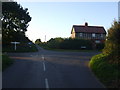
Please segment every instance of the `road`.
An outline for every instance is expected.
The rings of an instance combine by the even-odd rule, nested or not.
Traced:
[[[10,57],[15,60],[14,64],[12,65],[3,72],[2,83],[3,88],[47,88],[45,89],[54,88],[104,88],[104,87],[98,80],[91,71],[88,65],[90,58],[94,55],[98,53],[94,52],[61,52],[44,50],[38,46],[36,47],[40,50],[38,52],[30,53],[9,53]]]

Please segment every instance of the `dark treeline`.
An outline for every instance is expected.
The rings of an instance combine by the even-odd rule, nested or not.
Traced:
[[[78,50],[85,49],[90,50],[94,49],[93,45],[94,46],[92,41],[88,40],[86,40],[75,38],[76,39],[68,38],[63,38],[59,37],[57,38],[52,38],[48,41],[46,43],[42,43],[39,39],[36,40],[36,44],[38,44],[44,47],[47,47],[53,49],[65,49]],[[98,49],[101,49],[105,46],[102,44],[98,44],[100,45],[96,45],[97,50]]]
[[[88,49],[92,49],[92,43],[88,40],[77,39],[73,39],[69,38],[70,39],[57,38],[53,38],[55,39],[50,39],[47,43],[50,48],[61,49],[80,49],[84,48]]]

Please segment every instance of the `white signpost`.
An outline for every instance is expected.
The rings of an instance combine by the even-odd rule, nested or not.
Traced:
[[[10,43],[15,45],[14,48],[16,52],[16,47],[17,49],[16,45],[21,43],[19,42],[12,42]]]

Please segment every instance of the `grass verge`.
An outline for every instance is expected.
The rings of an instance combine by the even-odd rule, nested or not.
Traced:
[[[97,55],[92,57],[91,61],[90,62],[90,66],[92,70],[94,73],[103,84],[108,88],[118,88],[119,87],[120,89],[119,77],[120,79],[120,72],[118,68],[119,68],[117,64],[112,64],[108,63],[107,56],[103,54],[99,54]]]
[[[2,57],[2,71],[3,71],[9,66],[13,63],[13,60],[8,57],[8,56],[3,54]]]

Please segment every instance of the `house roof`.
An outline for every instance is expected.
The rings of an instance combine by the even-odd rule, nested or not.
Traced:
[[[90,26],[86,25],[88,26],[84,25],[73,25],[73,26],[72,30],[74,27],[74,31],[77,33],[81,33],[79,32],[86,33],[101,33],[106,34],[106,32],[104,28],[105,27],[99,26]],[[71,32],[72,34],[72,31]]]

